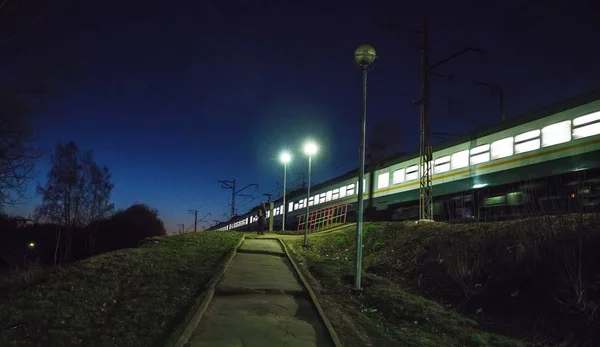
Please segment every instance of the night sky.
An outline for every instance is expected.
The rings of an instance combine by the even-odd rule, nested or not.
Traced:
[[[228,0],[167,2],[130,0],[126,1],[71,1],[47,8],[33,30],[0,45],[0,73],[6,85],[28,87],[42,83],[50,92],[31,99],[39,145],[51,150],[57,141],[74,140],[82,150],[93,150],[97,163],[108,165],[114,176],[113,199],[118,209],[139,201],[157,208],[169,231],[176,231],[176,223],[185,223],[187,230],[194,221],[187,209],[198,209],[200,216],[210,212],[209,220],[226,220],[232,191],[221,188],[218,179],[237,179],[239,187],[256,182],[260,188],[247,190],[257,198],[268,192],[279,195],[284,172],[277,158],[281,149],[290,149],[294,156],[288,172],[290,186],[298,185],[308,163],[300,148],[305,139],[313,138],[321,147],[313,162],[313,181],[322,182],[358,166],[360,99],[360,71],[353,65],[352,54],[358,44],[372,43],[380,58],[369,76],[368,127],[388,121],[395,125],[386,130],[401,139],[401,151],[418,150],[418,107],[411,104],[419,98],[419,36],[399,29],[402,25],[417,29],[426,17],[430,28],[432,64],[469,45],[485,49],[487,55],[467,54],[435,71],[458,76],[454,81],[432,77],[432,131],[458,134],[499,121],[498,96],[470,81],[480,80],[503,87],[508,118],[600,86],[600,7],[597,1],[569,1],[560,6],[531,1],[437,1],[370,1],[323,2],[319,1]],[[32,181],[29,202],[10,210],[15,214],[28,215],[39,202]],[[49,162],[48,155],[37,166],[37,180],[44,184]],[[238,213],[244,213],[260,200],[238,198]],[[385,27],[391,19],[397,28],[393,33]],[[459,105],[449,112],[448,99]]]

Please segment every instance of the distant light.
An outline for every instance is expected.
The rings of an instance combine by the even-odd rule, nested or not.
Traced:
[[[280,161],[285,164],[289,163],[291,159],[291,155],[287,152],[282,152],[280,156]]]
[[[473,189],[476,189],[484,187],[488,185],[489,184],[475,184],[474,186],[473,184]]]
[[[31,249],[35,248],[36,244],[34,242],[30,242],[28,245],[29,248]]]
[[[309,155],[307,156],[312,156],[316,154],[317,150],[317,146],[316,144],[312,142],[309,142],[305,144],[304,149],[305,154]]]

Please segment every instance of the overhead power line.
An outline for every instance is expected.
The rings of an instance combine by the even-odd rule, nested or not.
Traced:
[[[230,218],[233,218],[236,214],[236,205],[235,207],[236,200],[236,196],[241,195],[239,196],[244,196],[251,197],[253,196],[239,194],[243,191],[248,188],[252,186],[254,186],[258,189],[258,184],[249,184],[242,188],[238,190],[236,190],[236,179],[232,179],[234,180],[219,180],[220,184],[221,182],[221,187],[225,189],[230,189],[232,190],[231,213]]]

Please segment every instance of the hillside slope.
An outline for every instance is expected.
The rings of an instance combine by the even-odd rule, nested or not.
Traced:
[[[411,320],[419,328],[424,320],[434,334],[446,328],[445,335],[454,335],[456,339],[436,342],[448,345],[503,345],[507,341],[492,343],[493,337],[485,343],[469,342],[475,332],[483,330],[528,340],[531,344],[582,346],[598,346],[600,341],[600,218],[594,215],[572,215],[557,217],[541,217],[501,222],[460,224],[438,223],[366,223],[364,229],[363,293],[350,291],[354,276],[355,242],[355,226],[325,235],[311,237],[311,247],[307,250],[300,247],[300,241],[288,241],[312,275],[323,287],[324,295],[338,293],[334,297],[354,298],[361,307],[377,310],[381,324],[404,325]],[[432,345],[390,332],[389,327],[381,331],[408,345]],[[453,312],[442,310],[443,306],[467,317],[447,319]],[[437,302],[440,306],[431,306],[432,302],[422,298]]]
[[[10,278],[0,278],[0,346],[151,346],[163,345],[167,338],[178,326],[193,307],[194,300],[206,289],[212,275],[241,238],[242,234],[229,232],[205,232],[147,239],[140,247],[107,253],[49,271],[42,269]]]

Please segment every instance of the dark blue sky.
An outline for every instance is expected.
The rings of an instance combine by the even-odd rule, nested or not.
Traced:
[[[432,64],[469,44],[487,50],[486,56],[466,55],[437,70],[461,77],[454,82],[432,78],[432,126],[435,132],[459,133],[475,129],[466,116],[475,119],[479,125],[488,125],[499,119],[498,101],[488,90],[473,86],[469,81],[481,80],[504,87],[508,118],[600,85],[599,7],[592,1],[575,0],[559,7],[527,1],[506,1],[490,4],[479,1],[423,1],[401,4],[397,1],[312,1],[232,0],[160,2],[133,1],[71,2],[48,10],[33,31],[0,46],[1,76],[12,85],[31,85],[43,80],[53,92],[32,102],[40,145],[51,149],[57,141],[75,140],[83,150],[93,150],[97,163],[109,165],[115,185],[113,199],[119,209],[140,201],[157,208],[171,232],[177,223],[193,224],[190,208],[212,213],[211,221],[228,213],[231,191],[220,188],[219,179],[237,179],[240,186],[256,182],[261,188],[248,190],[258,196],[266,192],[279,193],[275,181],[282,182],[282,168],[276,158],[281,148],[297,152],[288,172],[292,186],[297,183],[298,175],[306,172],[306,159],[299,150],[306,137],[316,140],[322,149],[314,159],[313,181],[323,181],[357,167],[360,100],[360,73],[353,65],[352,54],[357,44],[370,43],[376,47],[380,59],[369,76],[368,127],[393,117],[404,151],[417,150],[419,109],[411,103],[419,98],[419,37],[409,33],[391,33],[382,28],[390,20],[416,29],[426,17],[430,26]],[[32,201],[11,211],[27,215],[39,201],[33,195],[35,182],[31,184]],[[44,182],[49,159],[45,157],[39,164],[37,181]],[[238,207],[241,214],[258,201],[240,197]],[[464,115],[456,111],[448,113],[448,98],[461,105]]]

